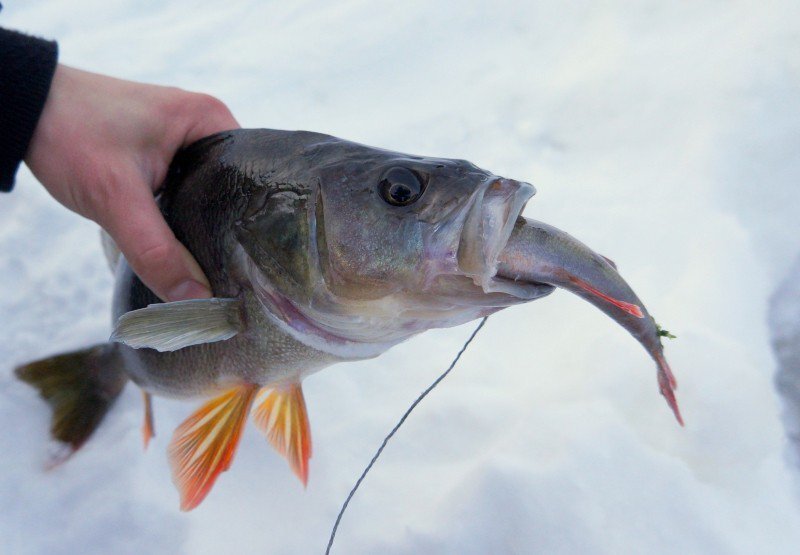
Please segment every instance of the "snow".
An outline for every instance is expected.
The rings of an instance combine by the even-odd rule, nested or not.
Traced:
[[[782,377],[797,369],[800,316],[798,251],[800,192],[800,39],[797,2],[462,2],[268,2],[34,0],[5,5],[0,24],[59,39],[62,62],[116,76],[210,92],[226,101],[244,126],[317,130],[372,145],[420,154],[464,158],[501,175],[531,181],[539,190],[525,213],[568,231],[614,261],[661,323],[678,336],[666,349],[680,384],[678,396],[687,425],[679,429],[657,391],[654,365],[631,338],[592,306],[564,292],[493,316],[451,376],[419,407],[389,446],[346,513],[332,553],[796,553],[800,540],[797,475],[781,419],[798,431],[790,399],[783,410],[772,380],[780,362]],[[46,473],[47,406],[10,374],[14,364],[107,340],[111,284],[94,226],[57,206],[25,169],[14,192],[0,201],[0,313],[6,323],[0,349],[7,370],[0,374],[0,544],[3,552],[22,554],[322,553],[340,503],[382,439],[415,396],[445,368],[475,325],[426,333],[373,361],[330,367],[304,383],[314,437],[310,483],[306,492],[251,425],[232,467],[197,511],[181,514],[164,455],[169,435],[196,404],[155,399],[157,435],[148,452],[141,454],[139,393],[129,386],[92,441],[66,465]]]

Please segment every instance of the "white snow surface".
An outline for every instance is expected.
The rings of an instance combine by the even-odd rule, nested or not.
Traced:
[[[333,554],[635,553],[797,553],[800,545],[799,499],[773,380],[776,368],[766,317],[768,301],[789,270],[800,248],[800,8],[796,1],[579,2],[332,2],[30,0],[5,3],[0,25],[58,39],[63,63],[117,76],[207,92],[224,99],[244,126],[313,130],[404,152],[467,159],[500,175],[533,182],[539,190],[525,214],[560,227],[612,259],[661,323],[679,337],[666,345],[687,427],[679,428],[657,391],[654,364],[635,341],[597,309],[565,292],[494,315],[451,376],[422,403],[391,443],[345,514]],[[445,368],[475,325],[429,332],[372,361],[332,366],[304,383],[315,441],[307,491],[252,426],[246,430],[235,463],[197,510],[181,514],[164,453],[172,431],[199,403],[155,399],[157,438],[142,454],[140,395],[130,385],[90,442],[66,464],[49,472],[42,469],[48,453],[48,409],[34,391],[12,377],[14,365],[108,339],[112,280],[103,261],[96,226],[62,209],[24,169],[14,192],[0,201],[0,312],[2,316],[0,394],[0,552],[19,554],[322,554],[340,504],[376,447],[415,396]]]

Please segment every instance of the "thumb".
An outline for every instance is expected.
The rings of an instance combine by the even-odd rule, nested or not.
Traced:
[[[161,214],[148,188],[143,183],[141,187],[128,188],[126,198],[120,199],[108,207],[98,223],[110,234],[131,267],[144,284],[163,300],[169,302],[198,298],[208,298],[212,296],[209,283],[202,270],[190,252],[178,241]]]
[[[205,94],[195,93],[190,93],[183,103],[185,115],[187,119],[187,127],[183,141],[183,147],[206,136],[219,132],[240,128],[239,124],[225,104],[217,98]]]

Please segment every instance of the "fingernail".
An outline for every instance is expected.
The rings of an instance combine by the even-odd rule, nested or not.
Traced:
[[[185,300],[211,297],[211,293],[209,289],[200,283],[194,280],[187,280],[174,287],[167,295],[169,303],[170,302]]]

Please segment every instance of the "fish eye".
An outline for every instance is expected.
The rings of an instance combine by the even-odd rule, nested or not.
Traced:
[[[382,197],[387,203],[396,206],[406,206],[411,204],[417,200],[422,194],[424,190],[424,186],[418,175],[409,169],[402,167],[394,167],[387,171],[379,183],[379,190]]]

